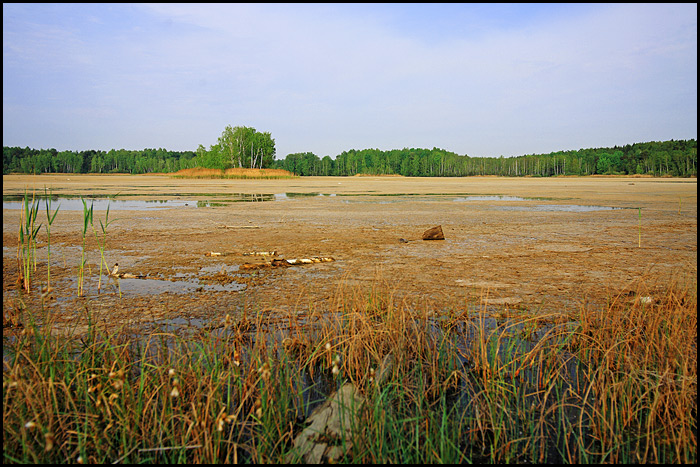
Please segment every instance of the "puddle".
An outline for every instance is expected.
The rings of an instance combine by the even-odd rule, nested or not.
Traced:
[[[152,279],[119,279],[119,284],[121,287],[122,294],[148,294],[155,295],[164,293],[183,294],[190,294],[194,292],[211,291],[225,291],[229,292],[238,291],[245,289],[246,285],[233,282],[226,284],[219,284],[201,283],[197,280],[179,280],[175,281]]]
[[[554,211],[567,212],[584,212],[605,211],[627,209],[619,207],[600,206],[594,205],[561,205],[553,204],[551,205],[518,206],[501,206],[494,208],[495,210],[514,211],[529,211],[550,212]]]
[[[175,294],[191,294],[199,292],[236,292],[244,290],[247,286],[232,280],[226,283],[214,283],[207,281],[201,281],[196,278],[177,277],[173,280],[150,278],[117,278],[102,276],[102,294],[109,293],[119,294],[120,289],[122,296],[132,296],[157,295],[166,293]],[[85,279],[85,296],[97,295],[98,277],[92,276]],[[77,278],[70,278],[67,285],[61,284],[53,286],[57,288],[68,288],[72,290],[77,290]],[[74,298],[69,293],[68,299]],[[59,303],[64,299],[58,298]]]
[[[532,200],[536,198],[526,198],[517,196],[495,195],[470,195],[464,197],[456,198],[452,201],[458,202],[471,201],[523,201]]]
[[[98,211],[106,210],[108,206],[112,210],[158,210],[174,208],[203,208],[227,206],[233,203],[248,202],[263,202],[286,201],[319,197],[342,197],[344,202],[359,202],[368,203],[377,202],[381,204],[417,200],[426,201],[451,199],[455,202],[466,203],[472,201],[517,202],[521,201],[544,200],[548,198],[528,198],[519,196],[468,194],[385,194],[369,193],[347,194],[325,194],[317,192],[304,193],[294,192],[273,194],[253,194],[241,193],[229,195],[212,195],[212,199],[200,199],[207,194],[197,194],[177,195],[177,198],[143,200],[100,198],[86,198],[86,203]],[[565,204],[552,204],[548,205],[522,206],[498,206],[493,209],[515,211],[545,211],[584,212],[626,209],[617,207]],[[83,211],[83,203],[81,198],[52,196],[52,209],[59,208],[63,211]],[[23,207],[23,195],[8,195],[3,197],[3,209],[18,210]],[[45,197],[37,197],[40,207],[43,208]],[[179,196],[187,196],[192,198],[183,198]]]
[[[219,273],[223,271],[228,274],[237,273],[239,269],[239,265],[227,265],[223,263],[218,263],[218,264],[207,266],[202,266],[200,269],[200,273],[204,273],[215,274]]]
[[[289,192],[285,193],[275,194],[275,200],[282,201],[297,198],[324,197],[333,197],[337,195],[333,194],[324,194],[317,192],[304,193],[298,192]]]
[[[101,211],[106,211],[107,207],[111,210],[156,210],[183,207],[198,207],[199,202],[195,200],[175,199],[149,200],[130,200],[103,198],[87,198],[85,201],[88,207],[92,204],[94,210]],[[81,198],[71,198],[60,197],[51,199],[51,210],[54,211],[60,206],[60,211],[83,211],[84,207]],[[23,207],[23,196],[3,196],[3,209],[18,210]],[[37,198],[40,210],[45,208],[44,199]],[[16,198],[20,200],[13,200]]]
[[[114,199],[107,197],[91,197],[83,198],[89,207],[92,203],[94,211],[106,210],[108,206],[112,210],[153,210],[190,207],[199,208],[226,206],[232,203],[251,202],[285,201],[294,199],[316,197],[332,197],[336,194],[324,194],[316,192],[306,193],[287,192],[275,194],[255,194],[241,193],[229,195],[213,194],[181,194],[174,198],[168,198],[145,200],[124,199],[124,194]],[[51,209],[54,210],[60,206],[61,211],[81,211],[85,208],[80,197],[66,197],[53,195],[51,199]],[[3,209],[16,210],[23,208],[24,195],[4,195],[3,200]],[[39,207],[44,209],[46,196],[37,196],[34,201],[39,203]]]
[[[168,332],[168,333],[194,328],[200,329],[212,321],[198,318],[177,318],[155,320],[152,324],[152,326],[162,332]]]

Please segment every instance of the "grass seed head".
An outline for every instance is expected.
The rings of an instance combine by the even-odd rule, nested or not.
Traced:
[[[44,434],[45,438],[45,452],[47,452],[51,451],[54,445],[54,442],[55,438],[53,433],[52,432],[48,432]]]

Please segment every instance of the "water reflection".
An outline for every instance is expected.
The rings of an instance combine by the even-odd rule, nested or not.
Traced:
[[[174,198],[164,198],[145,200],[103,197],[85,198],[88,207],[92,205],[95,211],[104,211],[108,207],[112,210],[157,210],[175,208],[206,208],[228,206],[234,203],[253,202],[286,201],[319,197],[342,197],[344,203],[351,199],[355,202],[384,204],[390,202],[450,199],[455,202],[469,204],[470,201],[492,201],[496,203],[493,209],[515,211],[553,211],[576,212],[604,211],[625,208],[593,205],[558,204],[519,206],[509,205],[499,206],[499,202],[514,202],[538,200],[545,200],[545,198],[527,198],[518,196],[466,194],[381,194],[367,193],[345,194],[325,194],[317,192],[302,193],[298,192],[287,192],[274,194],[257,193],[213,194],[196,193],[188,194],[179,194]],[[53,195],[51,198],[53,210],[60,206],[60,211],[83,211],[83,200],[79,197],[64,197]],[[24,197],[20,195],[5,195],[3,199],[3,209],[18,210],[22,208]],[[44,207],[45,197],[38,195],[35,199],[40,208]]]
[[[86,198],[85,202],[88,208],[92,205],[94,210],[99,211],[105,210],[109,207],[110,210],[155,210],[179,207],[196,206],[198,202],[196,200],[176,199],[140,200],[101,198]],[[60,206],[60,211],[82,211],[84,207],[83,202],[80,198],[52,197],[51,202],[51,207],[53,211]],[[19,197],[18,201],[13,200],[14,196],[3,196],[3,209],[18,210],[23,207],[23,197]],[[45,198],[37,198],[34,202],[38,201],[40,210],[44,208]]]

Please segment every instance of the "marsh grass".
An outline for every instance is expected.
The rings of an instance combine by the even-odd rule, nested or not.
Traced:
[[[176,178],[209,179],[288,179],[297,177],[292,173],[281,169],[264,169],[242,168],[216,169],[202,168],[183,169],[170,175]]]
[[[50,272],[51,250],[51,233],[50,229],[56,217],[60,208],[60,204],[51,215],[51,206],[52,202],[51,197],[47,191],[45,186],[45,203],[47,222],[46,226],[47,238],[47,292],[50,292],[51,288],[50,279]]]
[[[91,224],[94,236],[100,251],[100,260],[98,286],[98,294],[101,290],[102,272],[103,265],[109,273],[109,266],[105,258],[105,254],[107,235],[107,229],[111,223],[112,223],[118,219],[109,220],[109,214],[111,202],[117,195],[109,197],[109,200],[106,211],[104,224],[101,219],[99,220],[101,232],[101,239],[92,221],[92,205],[90,209],[90,224]],[[121,298],[121,290],[119,286],[119,295]],[[118,278],[115,279],[119,285]]]
[[[89,209],[85,200],[81,196],[81,201],[83,205],[83,218],[82,241],[81,257],[78,272],[78,296],[84,296],[84,270],[87,264],[86,237],[87,237],[88,227],[93,225],[94,202],[92,200]]]
[[[31,289],[32,276],[36,269],[36,238],[42,224],[36,225],[36,219],[39,209],[39,201],[35,199],[34,193],[32,193],[31,202],[26,189],[25,191],[22,207],[20,210],[20,218],[18,238],[18,249],[17,253],[18,269],[20,275],[19,281],[23,289],[28,293]]]
[[[604,309],[582,308],[572,317],[502,313],[497,321],[481,310],[456,311],[439,318],[431,308],[415,310],[386,283],[377,280],[369,289],[341,287],[323,310],[312,304],[275,319],[253,310],[181,336],[163,332],[137,337],[91,324],[86,336],[52,337],[49,315],[41,327],[28,320],[23,333],[4,340],[3,397],[4,462],[22,463],[97,462],[181,463],[200,462],[285,462],[307,415],[343,382],[353,382],[367,398],[366,409],[355,420],[353,440],[341,462],[439,462],[694,463],[697,458],[697,300],[695,287],[673,282],[650,303],[643,283],[634,294],[613,295]],[[381,361],[392,354],[394,363],[382,385],[375,382]]]

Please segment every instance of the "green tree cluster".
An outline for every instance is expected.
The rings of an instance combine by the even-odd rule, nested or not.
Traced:
[[[276,152],[274,140],[269,132],[258,132],[255,128],[242,126],[233,127],[229,125],[223,131],[216,144],[211,145],[208,151],[201,143],[196,152],[197,156],[196,163],[198,167],[219,169],[236,168],[268,168],[273,165]]]

